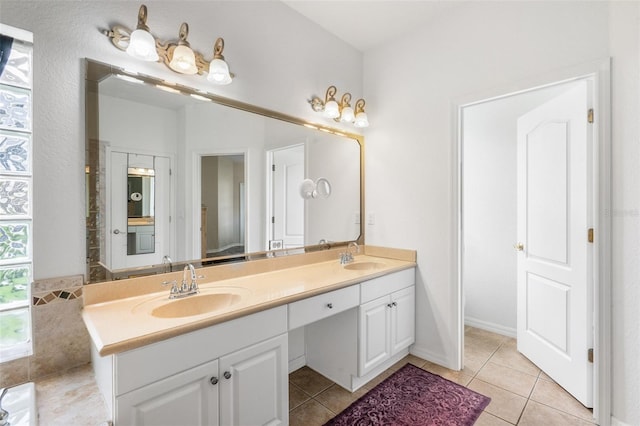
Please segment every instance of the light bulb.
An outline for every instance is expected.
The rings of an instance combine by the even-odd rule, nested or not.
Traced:
[[[158,61],[159,57],[156,50],[155,40],[149,32],[142,29],[136,29],[130,36],[129,44],[126,51],[129,55],[138,59],[146,61]]]
[[[340,119],[340,121],[345,122],[353,122],[354,120],[354,113],[353,109],[349,106],[348,106],[344,108],[343,107],[342,113]]]
[[[207,80],[217,84],[227,84],[231,83],[232,79],[230,75],[228,66],[226,62],[222,59],[214,58],[209,65],[209,72],[207,78]]]
[[[354,126],[357,127],[361,128],[368,127],[369,125],[367,114],[364,112],[359,112],[355,117]]]
[[[194,53],[191,48],[185,45],[179,45],[174,48],[172,59],[169,64],[170,68],[177,72],[184,74],[196,74],[198,70],[195,63],[195,57]]]
[[[335,100],[331,100],[325,103],[323,115],[328,118],[336,118],[340,116],[340,113],[338,104]]]

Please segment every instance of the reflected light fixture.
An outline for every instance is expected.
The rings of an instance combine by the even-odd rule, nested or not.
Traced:
[[[139,8],[137,29],[132,32],[128,29],[120,25],[113,26],[111,30],[102,30],[104,34],[110,38],[115,47],[126,52],[132,57],[146,61],[162,62],[173,71],[181,74],[192,75],[197,74],[202,75],[207,74],[207,80],[215,84],[224,85],[231,83],[234,76],[230,71],[222,53],[224,49],[224,39],[218,38],[214,44],[213,60],[208,61],[198,52],[192,49],[187,39],[189,32],[189,27],[187,23],[182,23],[180,27],[177,41],[162,41],[155,38],[151,33],[147,23],[147,8],[144,4]]]
[[[351,105],[352,94],[348,93],[343,94],[339,103],[335,99],[337,92],[336,86],[329,86],[326,92],[325,101],[315,96],[308,101],[315,112],[322,113],[324,117],[332,119],[338,122],[351,123],[356,127],[362,128],[369,126],[368,118],[364,109],[365,103],[364,99],[357,99],[355,106],[355,112]]]

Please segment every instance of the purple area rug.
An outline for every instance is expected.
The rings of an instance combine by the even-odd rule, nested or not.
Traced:
[[[490,401],[490,398],[410,364],[407,364],[356,401],[331,420],[325,425],[404,425],[409,426],[428,425],[472,426]]]

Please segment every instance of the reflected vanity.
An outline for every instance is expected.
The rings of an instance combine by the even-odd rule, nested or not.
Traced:
[[[162,82],[146,76],[133,77],[119,68],[87,60],[86,87],[86,114],[87,247],[88,283],[178,270],[188,262],[200,266],[313,251],[353,241],[364,242],[364,234],[361,216],[363,209],[363,137],[308,123],[293,117],[181,86],[172,92],[160,89]],[[320,196],[304,196],[303,181],[321,182],[316,191]],[[163,265],[163,258],[173,259]]]

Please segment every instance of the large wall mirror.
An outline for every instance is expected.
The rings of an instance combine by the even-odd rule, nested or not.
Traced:
[[[86,60],[86,121],[87,237],[88,283],[177,270],[189,261],[199,266],[316,250],[353,241],[364,242],[361,214],[363,207],[363,137],[315,125],[311,125],[293,117],[179,86],[172,90],[153,78],[132,75],[116,67]]]

